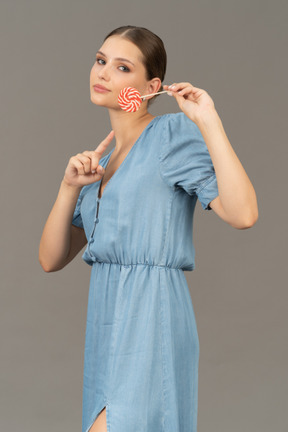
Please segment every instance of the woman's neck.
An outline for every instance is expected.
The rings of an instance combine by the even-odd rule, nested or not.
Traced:
[[[134,113],[121,112],[113,110],[109,110],[110,119],[112,131],[113,129],[115,133],[116,146],[115,149],[115,154],[119,154],[131,147],[142,132],[145,128],[151,121],[155,117],[147,111],[143,112],[139,111]]]

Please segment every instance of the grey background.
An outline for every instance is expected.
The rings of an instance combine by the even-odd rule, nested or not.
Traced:
[[[256,190],[259,208],[259,221],[249,230],[237,230],[224,222],[213,211],[205,212],[197,202],[194,225],[196,270],[186,273],[197,321],[200,343],[198,432],[287,431],[288,358],[287,345],[287,207],[287,2],[283,1],[216,0],[169,2],[156,0],[111,2],[54,0],[44,1],[1,0],[0,12],[1,76],[1,279],[0,326],[1,336],[0,429],[6,432],[81,431],[82,385],[86,316],[90,270],[79,254],[63,271],[46,274],[38,262],[38,247],[44,225],[55,200],[69,158],[76,153],[95,148],[110,130],[109,112],[90,102],[89,75],[96,53],[106,34],[116,27],[129,24],[147,27],[163,39],[168,55],[168,65],[165,83],[188,81],[208,92],[213,99],[228,137]],[[175,99],[162,95],[151,107],[150,112],[156,115],[180,110]],[[114,139],[108,151],[115,145]]]

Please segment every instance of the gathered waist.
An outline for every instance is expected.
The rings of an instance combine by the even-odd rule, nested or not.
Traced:
[[[127,267],[142,266],[157,268],[163,269],[161,268],[163,268],[171,270],[179,270],[183,271],[183,270],[180,266],[178,267],[173,267],[168,265],[148,263],[140,263],[142,262],[134,263],[122,263],[117,262],[107,261],[97,259],[93,262],[92,266],[101,264],[106,265],[115,265],[123,267]]]

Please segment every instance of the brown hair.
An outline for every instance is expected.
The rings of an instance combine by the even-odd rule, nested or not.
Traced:
[[[160,79],[162,83],[165,76],[167,61],[166,51],[162,40],[155,34],[146,28],[128,25],[119,27],[110,32],[105,38],[104,41],[111,36],[118,35],[134,43],[139,48],[143,55],[143,61],[146,71],[146,79],[150,80],[156,77]],[[157,95],[148,100],[147,108],[153,101],[157,97]],[[158,91],[163,90],[162,84]]]

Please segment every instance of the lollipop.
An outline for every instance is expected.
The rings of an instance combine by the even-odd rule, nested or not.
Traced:
[[[136,112],[140,107],[142,103],[142,97],[144,101],[146,97],[168,92],[169,91],[164,91],[147,95],[143,96],[141,96],[138,90],[132,87],[126,87],[121,90],[121,91],[118,97],[118,102],[120,106],[124,111],[129,112]]]
[[[141,97],[139,91],[132,87],[127,87],[122,89],[118,97],[118,102],[121,108],[126,111],[129,112],[133,112],[137,111],[140,107],[142,102]]]

